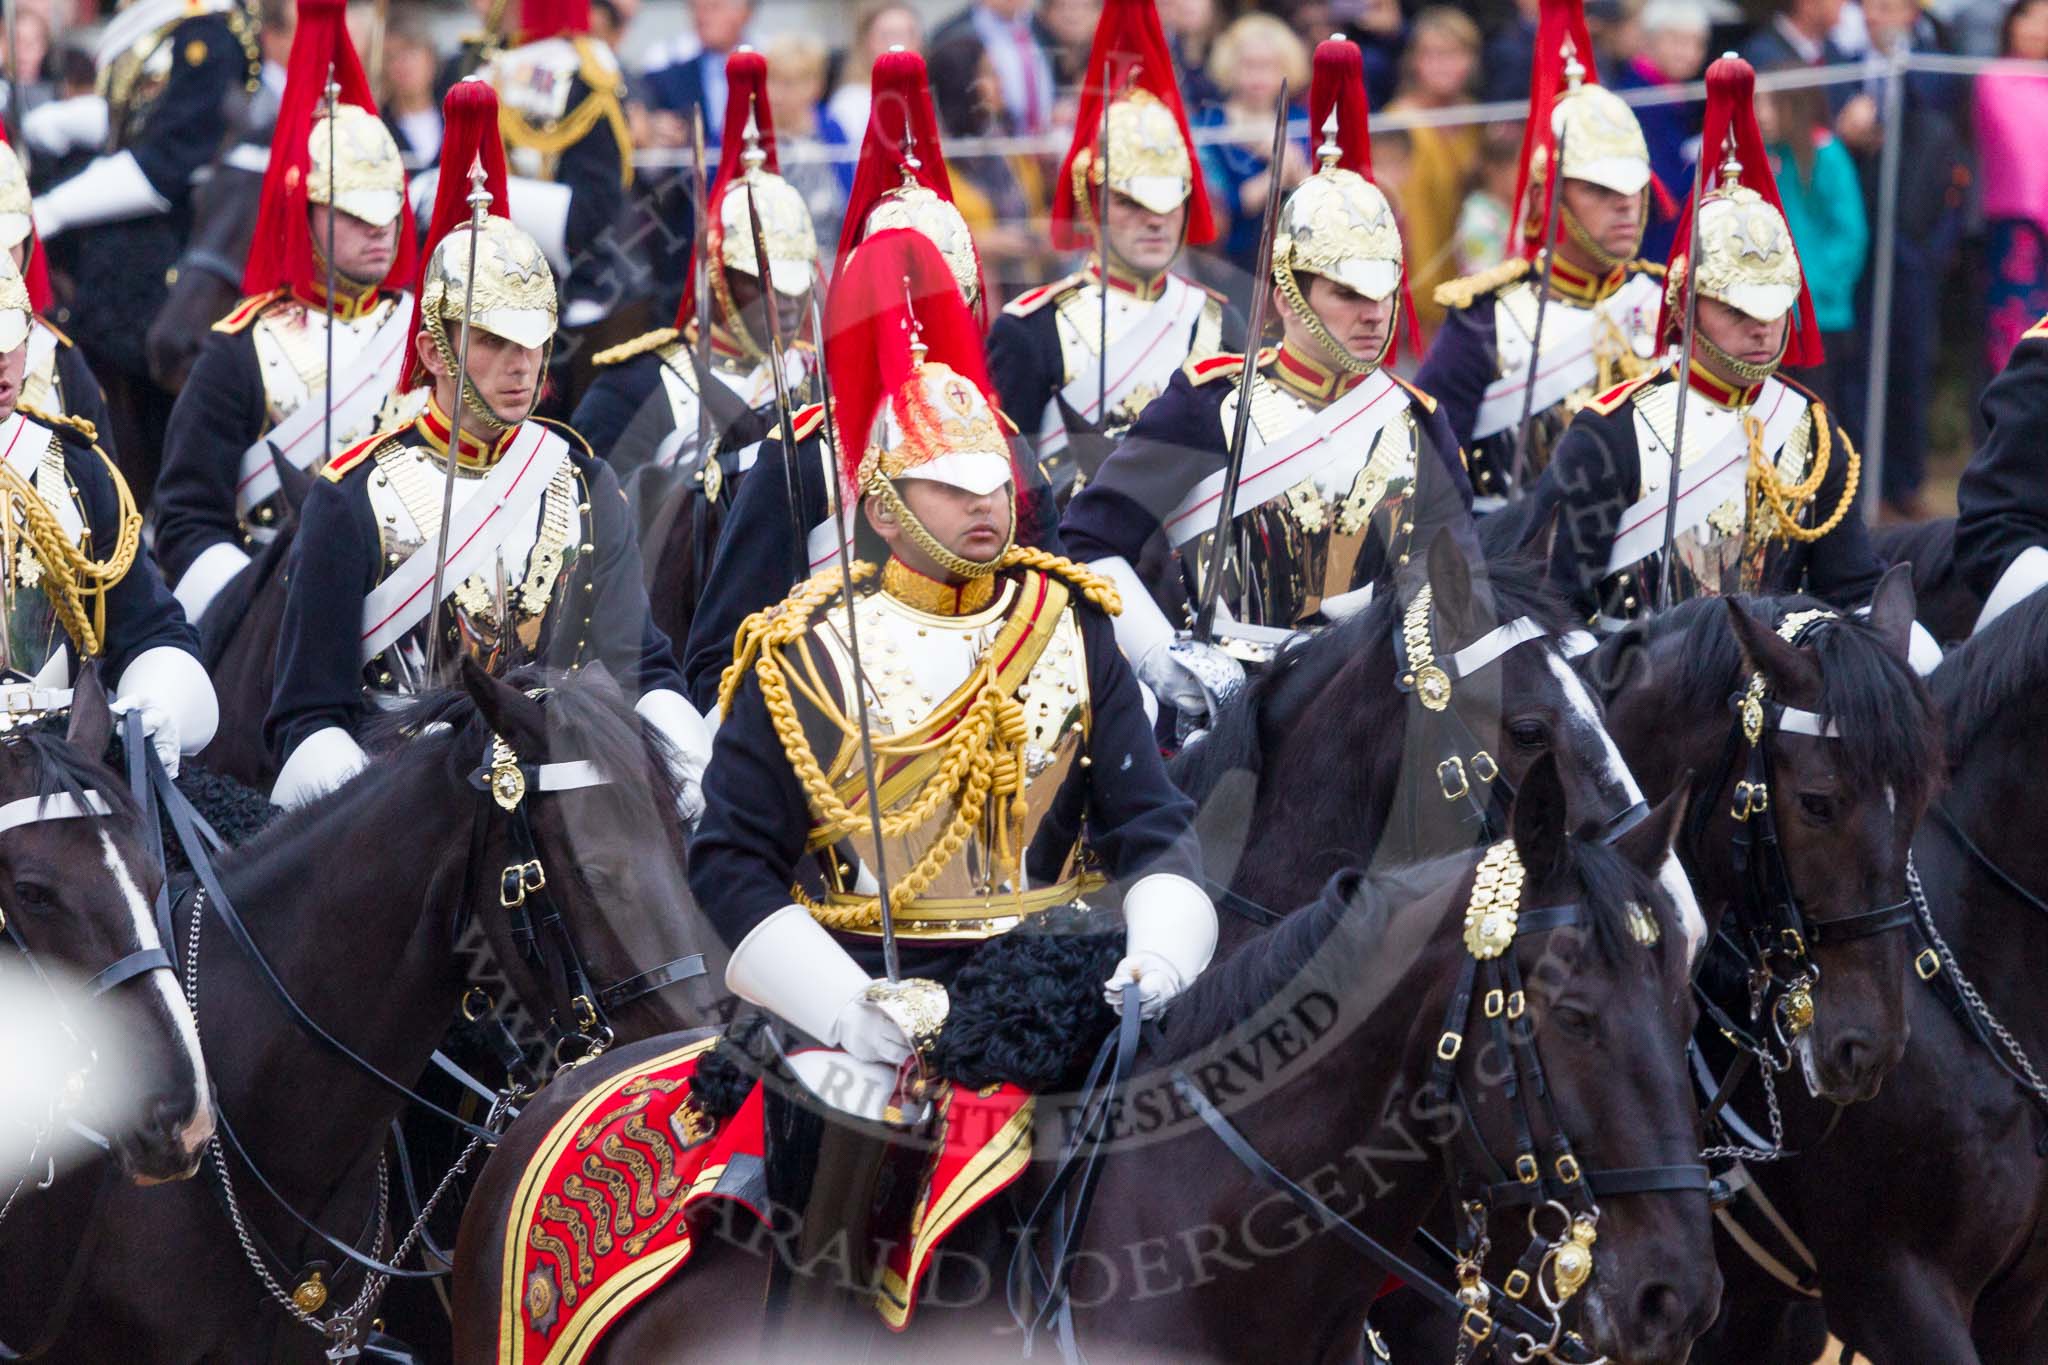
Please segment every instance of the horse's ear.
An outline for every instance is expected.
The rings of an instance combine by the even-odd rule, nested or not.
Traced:
[[[273,465],[287,510],[295,516],[303,505],[312,488],[315,476],[309,469],[302,469],[279,453],[274,455]]]
[[[507,742],[521,759],[529,762],[540,761],[546,754],[547,731],[544,711],[540,703],[517,688],[492,676],[472,655],[464,654],[460,666],[461,683],[494,733]]]
[[[1483,627],[1475,627],[1476,616],[1471,566],[1462,545],[1449,527],[1438,529],[1431,540],[1427,557],[1428,578],[1438,619],[1453,638],[1465,639],[1482,632]]]
[[[1566,797],[1554,757],[1546,751],[1530,767],[1515,794],[1509,818],[1510,832],[1527,876],[1524,887],[1531,894],[1554,878],[1565,864],[1567,831]]]
[[[1519,542],[1520,549],[1541,563],[1547,563],[1550,558],[1561,507],[1561,502],[1552,501],[1546,510],[1526,521]]]
[[[1616,841],[1615,848],[1627,861],[1653,880],[1659,875],[1678,837],[1689,802],[1692,773],[1689,769],[1670,793],[1652,808],[1650,814]]]
[[[1821,679],[1817,663],[1810,653],[1785,641],[1769,626],[1757,620],[1734,598],[1724,598],[1732,630],[1750,670],[1761,673],[1773,692],[1781,696],[1818,697]]]
[[[99,677],[99,665],[95,662],[84,666],[74,684],[66,737],[69,744],[97,762],[107,755],[115,722]]]
[[[1869,621],[1886,647],[1901,661],[1909,659],[1911,631],[1917,607],[1910,563],[1901,561],[1887,570],[1874,591],[1869,610]]]

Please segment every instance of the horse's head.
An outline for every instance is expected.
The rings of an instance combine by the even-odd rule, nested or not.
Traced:
[[[1513,1211],[1512,1227],[1555,1244],[1523,1302],[1567,1305],[1583,1287],[1584,1329],[1596,1350],[1643,1365],[1681,1361],[1717,1312],[1720,1293],[1695,1102],[1684,1058],[1695,1015],[1689,989],[1689,942],[1696,939],[1698,910],[1669,850],[1686,806],[1680,791],[1612,843],[1573,837],[1553,759],[1533,765],[1509,817],[1523,880],[1492,892],[1492,909],[1476,889],[1465,932],[1474,984],[1458,1075],[1470,1098],[1476,1140],[1491,1157],[1494,1212]],[[1480,868],[1502,856],[1498,845]]]
[[[108,1134],[123,1172],[142,1185],[193,1175],[215,1127],[215,1113],[195,1024],[162,943],[151,903],[162,878],[145,851],[140,815],[119,778],[102,764],[114,723],[94,672],[87,669],[75,690],[67,737],[19,729],[0,742],[0,904],[9,937],[45,972],[62,969],[107,1004],[124,1027],[120,1047],[123,1081],[86,1071],[78,1121]]]
[[[1731,602],[1728,618],[1754,679],[1761,679],[1761,754],[1730,777],[1730,795],[1713,794],[1731,840],[1738,835],[1731,805],[1742,806],[1735,783],[1764,781],[1767,793],[1749,799],[1750,853],[1755,873],[1771,878],[1772,839],[1781,853],[1789,897],[1780,924],[1768,919],[1755,927],[1789,945],[1786,929],[1797,929],[1813,973],[1811,1027],[1799,1031],[1796,1017],[1778,1022],[1797,1047],[1809,1088],[1837,1103],[1868,1099],[1903,1053],[1908,1038],[1907,991],[1916,985],[1907,969],[1917,944],[1907,928],[1906,870],[1910,841],[1940,773],[1938,729],[1929,695],[1905,660],[1914,601],[1907,565],[1889,570],[1875,595],[1868,621],[1785,614],[1775,629]],[[1797,958],[1780,964],[1780,974],[1798,976]],[[1768,913],[1764,907],[1745,906],[1744,914]]]
[[[462,686],[475,707],[472,723],[457,730],[458,755],[488,783],[486,849],[472,877],[470,914],[480,916],[514,991],[529,1007],[551,1011],[561,1031],[608,1042],[611,1029],[632,1038],[674,1025],[680,1005],[672,988],[702,973],[704,940],[683,875],[683,836],[664,738],[646,725],[603,671],[585,671],[556,687],[527,689],[533,680],[500,681],[466,659]]]
[[[1599,705],[1566,660],[1566,613],[1531,566],[1513,560],[1489,561],[1482,583],[1453,535],[1441,532],[1430,545],[1427,579],[1433,599],[1434,653],[1449,679],[1450,705],[1433,713],[1449,721],[1440,740],[1426,741],[1425,756],[1444,749],[1433,776],[1418,779],[1450,798],[1469,781],[1475,786],[1496,766],[1509,791],[1518,789],[1537,760],[1551,756],[1574,832],[1601,834],[1635,811],[1643,795],[1605,726]],[[1430,695],[1403,676],[1420,706],[1410,713],[1427,727],[1432,714]]]

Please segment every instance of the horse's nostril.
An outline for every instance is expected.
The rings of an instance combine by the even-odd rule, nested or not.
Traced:
[[[1854,1079],[1864,1077],[1875,1064],[1878,1053],[1870,1040],[1862,1033],[1846,1033],[1837,1039],[1832,1050],[1832,1060],[1839,1074],[1845,1077]]]
[[[1636,1297],[1636,1318],[1643,1328],[1672,1333],[1683,1332],[1688,1315],[1683,1297],[1674,1285],[1654,1280],[1642,1286]]]

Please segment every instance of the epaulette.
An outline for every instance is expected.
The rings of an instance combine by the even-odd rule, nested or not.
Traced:
[[[1476,274],[1449,281],[1436,287],[1433,293],[1434,302],[1440,307],[1461,309],[1469,307],[1478,297],[1521,279],[1529,273],[1530,262],[1518,256]]]
[[[35,319],[42,327],[52,335],[60,346],[67,349],[75,349],[75,343],[68,335],[45,318],[38,314]]]
[[[791,419],[792,433],[796,441],[801,442],[817,432],[823,424],[825,409],[823,403],[814,403],[798,411]]]
[[[1434,413],[1438,407],[1438,400],[1409,381],[1389,371],[1388,376],[1422,406],[1425,412]]]
[[[400,427],[374,433],[331,459],[321,471],[323,477],[331,482],[340,483],[347,474],[367,460],[383,443],[397,435],[404,428]]]
[[[681,333],[673,327],[665,327],[650,331],[630,340],[600,351],[592,357],[592,365],[600,367],[612,366],[659,348],[679,338]]]
[[[1242,370],[1246,358],[1240,353],[1217,352],[1206,356],[1192,358],[1184,364],[1183,370],[1192,384],[1199,386],[1217,379],[1234,376]]]
[[[1622,383],[1588,401],[1585,408],[1601,416],[1610,415],[1632,398],[1636,391],[1656,379],[1663,371],[1657,370]]]
[[[1077,271],[1061,279],[1029,290],[1007,303],[1002,310],[1005,314],[1018,317],[1028,316],[1071,288],[1085,282],[1087,276],[1085,271]]]
[[[2022,333],[2021,340],[2038,339],[2048,338],[2048,316],[2044,316],[2042,319]]]
[[[68,430],[77,434],[90,444],[97,444],[97,430],[95,424],[88,419],[68,414],[52,413],[25,403],[17,403],[17,410],[30,419],[54,430]]]
[[[1667,275],[1667,269],[1665,265],[1658,262],[1642,259],[1636,259],[1629,263],[1630,270],[1635,273],[1645,274],[1657,279],[1664,279]]]
[[[244,298],[226,315],[213,325],[212,331],[230,334],[237,333],[247,328],[268,304],[289,291],[281,287],[262,294]]]

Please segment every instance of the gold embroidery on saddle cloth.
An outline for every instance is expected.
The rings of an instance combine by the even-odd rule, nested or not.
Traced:
[[[570,547],[581,522],[574,462],[564,459],[557,467],[542,498],[539,528],[525,562],[525,572],[516,586],[508,584],[496,573],[474,572],[454,588],[451,598],[463,616],[482,626],[491,641],[501,640],[508,623],[529,651],[537,645],[540,627],[570,553]],[[444,471],[437,459],[396,441],[380,445],[374,458],[421,539],[413,550],[432,543],[439,533]],[[474,475],[459,466],[458,478],[481,477],[482,471]],[[391,527],[379,527],[389,539]]]

